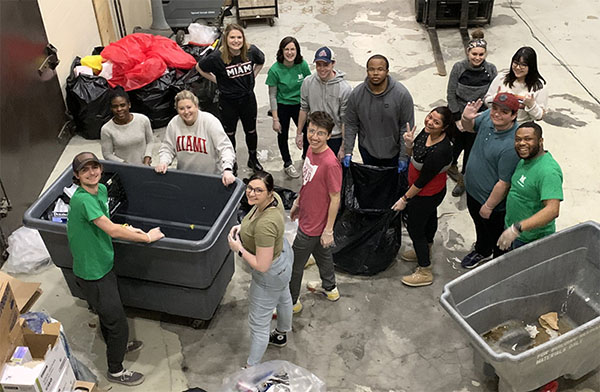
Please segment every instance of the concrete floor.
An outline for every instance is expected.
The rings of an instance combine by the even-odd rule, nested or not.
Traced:
[[[321,297],[302,291],[303,312],[294,318],[294,330],[285,349],[268,349],[263,360],[284,359],[308,369],[326,382],[328,391],[494,391],[497,387],[474,371],[470,344],[438,302],[444,284],[463,273],[459,266],[447,261],[468,254],[474,240],[474,229],[467,212],[465,198],[454,198],[448,194],[440,209],[439,228],[433,251],[435,282],[431,286],[415,289],[401,285],[400,276],[411,272],[413,266],[399,261],[378,276],[367,278],[338,274],[341,301],[331,304]],[[270,119],[266,115],[268,103],[265,81],[268,67],[274,60],[278,42],[285,34],[297,37],[309,63],[317,47],[328,44],[336,51],[339,69],[345,71],[351,84],[356,85],[364,79],[366,58],[375,53],[385,54],[390,60],[391,74],[407,86],[415,101],[416,124],[420,124],[430,108],[445,103],[447,77],[437,76],[427,32],[414,19],[413,1],[407,0],[385,1],[279,0],[280,17],[273,28],[264,23],[250,23],[246,32],[248,38],[265,52],[268,60],[257,81],[259,149],[265,151],[264,167],[273,173],[277,184],[297,190],[301,181],[285,179]],[[509,6],[511,1],[495,1],[492,24],[484,29],[489,45],[489,60],[501,70],[509,66],[511,56],[518,47],[528,45],[536,48],[540,70],[550,89],[549,112],[543,125],[546,150],[550,150],[563,169],[565,198],[557,224],[558,230],[588,220],[600,221],[600,182],[592,164],[600,152],[599,138],[594,133],[600,125],[600,106],[534,38],[525,24]],[[127,360],[126,366],[146,373],[146,381],[137,390],[156,391],[179,391],[196,386],[212,391],[219,390],[223,377],[238,370],[245,362],[249,346],[249,335],[246,323],[250,275],[247,267],[237,260],[235,275],[212,322],[205,329],[195,330],[182,323],[160,321],[160,315],[131,311],[131,335],[145,342],[145,349]],[[572,69],[596,97],[600,96],[599,74],[600,54],[594,46],[600,25],[600,0],[549,1],[545,0],[512,3],[541,40]],[[100,386],[123,392],[129,388],[109,384],[105,379],[105,347],[96,328],[97,321],[83,301],[72,299],[59,269],[50,267],[38,275],[19,277],[41,282],[44,293],[34,308],[45,310],[63,323],[75,354],[100,377]],[[439,30],[440,42],[448,70],[464,55],[457,29]],[[69,144],[48,182],[52,182],[78,152],[88,150],[100,153],[99,143],[76,137]],[[577,382],[561,380],[561,391],[600,392],[600,374],[597,370]],[[244,177],[246,153],[241,129],[238,133],[239,156]],[[319,277],[315,266],[305,272],[305,280]],[[292,146],[293,155],[299,168],[299,151]],[[405,234],[403,249],[411,242]]]

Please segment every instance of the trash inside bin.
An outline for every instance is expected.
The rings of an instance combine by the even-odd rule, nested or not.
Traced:
[[[143,230],[158,226],[167,237],[153,244],[135,243],[113,239],[115,256],[114,269],[119,281],[121,295],[124,305],[163,312],[195,319],[207,320],[211,318],[222,298],[234,271],[234,258],[228,246],[226,235],[235,223],[238,204],[243,194],[244,184],[239,180],[228,187],[224,187],[219,176],[207,175],[171,170],[164,175],[157,174],[149,167],[102,161],[105,172],[117,173],[128,202],[122,204],[110,218],[116,223],[128,223]],[[72,258],[69,250],[65,224],[44,219],[44,212],[63,192],[72,182],[72,170],[69,166],[55,182],[25,213],[24,224],[29,227],[38,229],[55,264],[62,270],[72,295],[83,298],[76,284],[72,270]]]
[[[600,223],[586,222],[554,234],[512,251],[456,279],[445,286],[440,300],[441,304],[467,335],[475,350],[474,362],[482,371],[489,363],[499,377],[499,392],[510,391],[516,392],[534,390],[562,376],[575,380],[600,367],[600,252]],[[550,312],[556,312],[558,319],[556,336],[538,345],[526,325],[540,327],[538,318]],[[496,334],[491,340],[489,333]]]

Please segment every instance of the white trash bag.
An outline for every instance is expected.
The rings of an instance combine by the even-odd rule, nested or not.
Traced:
[[[198,44],[206,44],[210,45],[217,39],[219,35],[217,29],[213,27],[208,26],[197,23],[192,23],[188,26],[189,36],[189,41]]]
[[[273,360],[239,371],[224,379],[221,391],[224,392],[326,392],[326,388],[325,383],[309,371],[290,362],[279,360]]]
[[[34,273],[49,265],[51,260],[50,256],[40,235],[37,230],[24,227],[20,227],[11,234],[8,239],[8,248],[9,256],[3,268],[4,271],[11,274],[23,273],[28,274]]]

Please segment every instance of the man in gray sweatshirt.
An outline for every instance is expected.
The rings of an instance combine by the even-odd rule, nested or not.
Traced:
[[[327,144],[340,160],[343,156],[343,147],[342,149],[344,130],[343,119],[346,109],[347,101],[352,89],[349,83],[343,79],[346,73],[335,69],[335,54],[329,47],[322,47],[317,50],[314,61],[317,71],[304,79],[301,88],[301,100],[296,139],[296,143],[299,149],[303,149],[303,158],[305,157],[308,144],[305,127],[307,117],[311,112],[322,111],[327,113],[333,118],[335,125]]]
[[[345,153],[343,160],[344,166],[349,167],[357,133],[359,150],[364,164],[391,167],[397,166],[400,172],[405,171],[408,166],[408,159],[405,150],[403,135],[406,131],[407,122],[412,130],[414,123],[414,109],[412,97],[404,85],[389,76],[389,62],[385,56],[377,54],[370,57],[367,63],[367,79],[355,88],[350,95],[344,117],[345,131],[344,149]]]

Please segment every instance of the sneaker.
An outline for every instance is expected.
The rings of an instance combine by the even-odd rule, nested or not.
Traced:
[[[461,266],[464,268],[469,269],[475,268],[477,266],[481,263],[488,260],[491,256],[484,256],[480,254],[476,251],[474,250],[464,257],[461,262]]]
[[[311,266],[316,264],[316,262],[313,256],[311,255],[307,261],[304,267],[304,269],[305,269]]]
[[[300,301],[301,300],[297,300],[297,301],[293,306],[293,314],[297,314],[301,312],[303,308],[303,306]]]
[[[297,300],[297,301],[293,306],[293,314],[297,314],[301,312],[303,308],[303,306],[300,301],[301,300]],[[277,319],[277,309],[273,310],[272,318],[273,320]]]
[[[296,169],[293,164],[290,165],[284,168],[284,172],[291,178],[299,178],[300,176],[299,172]]]
[[[314,293],[320,293],[326,296],[328,300],[334,302],[340,299],[340,295],[337,286],[330,290],[324,290],[319,281],[309,281],[307,284],[307,289]]]
[[[127,342],[126,353],[130,353],[138,351],[142,349],[144,345],[142,341],[134,340]]]
[[[406,262],[417,262],[418,260],[416,253],[414,249],[411,249],[406,251],[401,254],[401,260],[405,261]],[[433,244],[431,243],[427,245],[429,246],[429,253],[431,259],[431,251]]]
[[[460,197],[465,191],[466,189],[464,184],[464,180],[459,180],[456,185],[453,189],[452,192],[452,196],[456,197]]]
[[[410,275],[404,276],[401,280],[404,284],[412,287],[416,287],[430,285],[433,283],[433,277],[432,270],[431,266],[427,267],[417,267],[415,271]]]
[[[144,374],[137,372],[123,369],[123,371],[114,375],[110,373],[107,373],[107,380],[110,382],[117,383],[129,386],[135,386],[141,384],[144,380]]]
[[[271,333],[269,337],[269,343],[267,344],[282,348],[286,346],[287,344],[287,333],[281,333],[275,329],[271,332]]]
[[[458,178],[462,175],[461,174],[456,164],[452,164],[447,171],[448,176],[453,180],[458,182]]]

